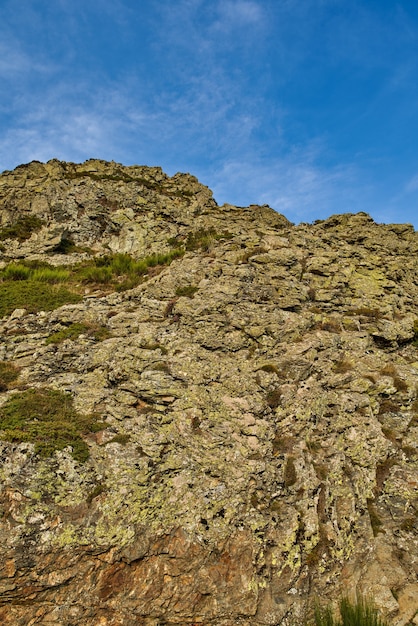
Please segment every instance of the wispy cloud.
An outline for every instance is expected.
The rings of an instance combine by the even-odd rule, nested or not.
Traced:
[[[417,191],[418,191],[418,173],[417,173],[409,179],[405,186],[405,192],[408,193],[413,193]]]
[[[398,197],[375,172],[391,172],[396,150],[390,147],[391,133],[402,148],[398,122],[416,129],[415,115],[418,92],[411,79],[416,74],[417,54],[404,54],[418,45],[418,27],[406,12],[393,7],[374,10],[355,0],[348,6],[344,0],[177,0],[144,1],[142,11],[131,0],[103,0],[100,10],[82,0],[58,0],[51,4],[29,0],[22,20],[17,19],[13,0],[5,0],[0,10],[0,77],[5,85],[0,103],[0,169],[9,168],[23,162],[53,158],[80,161],[93,156],[127,162],[162,166],[169,174],[179,170],[192,172],[213,189],[217,200],[239,204],[268,203],[294,221],[309,220],[336,212],[365,210],[377,215],[379,201],[396,218],[395,206],[411,206],[418,188],[418,178],[412,164],[397,177]],[[393,27],[400,39],[393,42]]]
[[[332,213],[357,210],[354,190],[357,173],[352,165],[341,165],[330,169],[320,165],[308,151],[299,151],[271,160],[253,159],[248,155],[241,159],[228,161],[218,171],[210,173],[209,177],[213,182],[212,186],[216,201],[243,204],[250,196],[254,204],[268,204],[285,215],[292,221],[309,221],[313,219],[327,216]]]

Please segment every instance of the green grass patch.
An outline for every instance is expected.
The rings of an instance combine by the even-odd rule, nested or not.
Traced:
[[[65,304],[79,302],[87,284],[103,288],[109,292],[126,290],[137,286],[148,273],[159,271],[159,267],[170,265],[173,260],[180,257],[184,254],[184,250],[178,248],[164,254],[154,254],[138,260],[133,259],[129,254],[117,254],[100,257],[76,265],[72,267],[61,267],[57,268],[40,261],[15,263],[10,263],[0,271],[0,317],[10,314],[15,308],[24,308],[31,312],[36,312],[42,310],[53,310]]]
[[[58,268],[41,268],[33,270],[31,277],[31,280],[36,281],[50,283],[62,283],[67,282],[70,276],[70,271],[66,269]]]
[[[96,415],[81,415],[75,410],[71,396],[60,391],[49,389],[30,389],[11,396],[0,409],[0,419],[1,439],[12,442],[29,442],[35,444],[35,453],[43,457],[51,457],[55,451],[71,446],[72,450],[71,454],[77,461],[84,462],[90,457],[88,447],[81,435],[105,429],[106,425],[99,421]]]
[[[12,281],[0,283],[0,317],[8,315],[17,308],[23,308],[33,313],[42,310],[53,310],[65,304],[78,302],[83,298],[78,294],[73,292],[63,286],[53,285],[37,281]]]
[[[5,227],[0,230],[0,240],[12,239],[16,239],[21,242],[22,242],[30,238],[33,233],[39,231],[43,225],[43,221],[37,217],[32,215],[20,218],[10,225]]]
[[[122,289],[131,288],[141,282],[141,278],[149,273],[150,269],[159,266],[164,266],[168,265],[175,259],[181,257],[184,253],[183,249],[178,248],[164,254],[155,254],[136,260],[127,254],[119,253],[96,258],[94,260],[75,268],[75,273],[83,283],[113,284],[115,289]]]

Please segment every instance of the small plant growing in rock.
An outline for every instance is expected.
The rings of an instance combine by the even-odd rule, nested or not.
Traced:
[[[371,320],[376,321],[383,318],[384,314],[380,310],[376,308],[364,307],[360,307],[352,310],[351,313],[360,317],[365,317]]]
[[[214,228],[200,228],[193,232],[189,232],[185,243],[185,249],[188,251],[197,251],[199,250],[208,251],[215,240],[220,239]]]
[[[418,320],[417,318],[414,322],[413,326],[414,334],[412,342],[413,342],[413,345],[418,347]]]
[[[344,357],[339,361],[335,363],[334,368],[333,368],[335,373],[342,374],[352,370],[353,369],[353,365],[348,359]]]
[[[239,260],[239,263],[248,263],[249,260],[254,256],[267,253],[268,251],[267,249],[261,246],[256,246],[256,247],[246,250],[242,255]]]
[[[279,369],[275,364],[271,363],[266,363],[259,368],[259,370],[269,373],[272,373],[280,377],[281,374]]]
[[[270,408],[274,409],[280,406],[281,402],[282,392],[280,388],[274,388],[269,391],[266,395],[266,400],[267,404]]]

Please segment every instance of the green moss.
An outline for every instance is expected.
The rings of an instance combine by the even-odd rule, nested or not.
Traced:
[[[53,310],[65,304],[78,302],[82,299],[81,296],[62,286],[53,286],[37,281],[12,281],[0,283],[0,317],[8,315],[17,308],[24,308],[30,312],[36,312],[42,310]]]
[[[0,230],[0,240],[12,239],[16,239],[21,242],[25,241],[31,237],[32,233],[37,232],[43,226],[43,222],[40,218],[30,215],[18,219],[10,225]]]
[[[95,432],[106,427],[93,415],[81,415],[74,409],[71,395],[59,391],[45,388],[43,389],[31,389],[12,395],[0,409],[0,428],[3,432],[2,439],[13,442],[29,442],[35,444],[35,452],[41,456],[46,457],[52,456],[55,451],[71,446],[73,458],[83,463],[89,457],[89,450],[81,435],[91,432]]]
[[[104,444],[102,445],[107,445],[111,443],[117,443],[121,445],[125,445],[130,441],[131,437],[129,434],[128,434],[121,433],[116,435],[111,439]]]

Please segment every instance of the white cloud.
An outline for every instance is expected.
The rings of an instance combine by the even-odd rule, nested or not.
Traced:
[[[221,203],[244,204],[252,203],[259,204],[268,204],[292,221],[310,221],[317,218],[325,217],[333,213],[362,210],[358,202],[357,191],[353,192],[357,174],[353,167],[343,165],[330,168],[322,167],[312,159],[312,153],[308,150],[293,154],[289,154],[269,161],[253,159],[248,155],[241,159],[235,159],[227,162],[216,172],[207,175],[211,180],[211,184],[216,200]]]
[[[412,176],[405,186],[405,192],[408,193],[412,193],[417,191],[418,189],[418,174],[414,174],[416,175]]]

